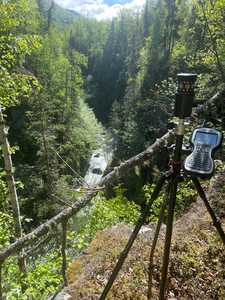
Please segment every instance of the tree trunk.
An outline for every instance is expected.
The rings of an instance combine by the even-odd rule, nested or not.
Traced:
[[[20,210],[17,193],[15,181],[13,173],[13,168],[11,156],[10,147],[7,137],[7,130],[5,127],[4,119],[1,106],[0,107],[0,140],[2,148],[4,162],[6,174],[6,179],[8,187],[10,203],[11,203],[12,210],[14,223],[15,239],[20,239],[22,236],[22,230],[20,214]],[[25,259],[19,256],[18,260],[19,268],[22,273],[26,273],[26,266]]]
[[[0,262],[0,300],[3,300],[2,286],[2,265]]]
[[[48,147],[47,143],[46,134],[46,128],[44,112],[42,112],[43,117],[42,120],[41,136],[42,136],[43,147],[44,155],[46,163],[47,171],[47,175],[44,179],[44,183],[46,184],[46,189],[48,197],[50,197],[52,193],[53,180],[52,177],[50,162],[49,155]]]
[[[67,267],[66,247],[67,243],[67,227],[68,219],[66,219],[62,221],[62,243],[61,247],[62,263],[62,268],[61,270],[64,283],[64,286],[68,286],[68,281],[66,273]]]

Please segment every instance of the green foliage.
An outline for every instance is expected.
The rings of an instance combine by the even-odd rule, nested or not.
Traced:
[[[55,292],[60,285],[62,279],[60,274],[59,274],[61,266],[61,258],[55,253],[47,255],[36,262],[35,269],[28,274],[28,278],[27,280],[29,287],[24,294],[24,299],[28,299],[31,295],[35,299],[42,299],[48,296],[51,292]]]
[[[31,16],[34,15],[35,7],[34,1],[31,1],[29,6],[27,1],[21,0],[19,1],[9,1],[0,3],[0,58],[0,105],[6,106],[15,105],[20,100],[27,99],[38,86],[36,79],[30,74],[23,72],[22,67],[26,56],[31,54],[36,49],[39,47],[40,43],[38,36],[32,33],[32,29],[35,26]],[[30,19],[26,18],[28,14],[30,14]]]
[[[13,220],[11,216],[9,214],[1,212],[0,215],[0,224],[1,228],[0,233],[0,242],[1,248],[4,247],[8,246],[10,243],[10,239],[12,236]]]
[[[155,93],[144,99],[137,99],[135,103],[131,103],[129,99],[123,104],[117,103],[119,102],[114,103],[111,123],[113,127],[113,132],[117,138],[117,143],[116,156],[119,158],[128,158],[140,152],[153,143],[156,138],[161,136],[166,131],[168,122],[171,115],[171,101],[169,97]]]
[[[191,185],[190,181],[186,181],[184,182],[179,184],[177,193],[176,198],[175,217],[179,217],[188,209],[195,199],[196,193],[196,192],[192,185]],[[149,222],[152,223],[156,223],[158,219],[160,212],[161,206],[166,196],[166,191],[162,194],[160,194],[158,198],[154,201],[150,211]],[[154,185],[147,185],[143,187],[145,195],[146,201],[150,201],[151,195],[154,189]]]
[[[70,169],[60,160],[55,151],[57,151],[70,166],[83,176],[86,169],[88,160],[93,150],[98,146],[97,135],[102,132],[102,127],[97,121],[92,111],[87,105],[85,101],[86,96],[83,89],[84,81],[84,72],[87,67],[87,57],[76,49],[71,41],[73,35],[69,29],[62,32],[56,27],[51,24],[47,34],[42,39],[42,45],[32,53],[32,55],[26,63],[27,67],[33,71],[41,84],[41,90],[36,96],[32,98],[28,105],[17,106],[12,112],[11,127],[11,135],[13,142],[19,146],[25,152],[22,160],[17,153],[16,162],[19,166],[17,176],[22,179],[25,189],[19,194],[24,198],[23,205],[23,210],[25,214],[36,222],[43,218],[51,217],[56,211],[56,205],[50,198],[55,186],[60,182],[60,176],[72,176]]]
[[[5,181],[5,172],[0,171],[0,210],[1,208],[0,215],[0,248],[6,247],[9,246],[9,245],[11,241],[14,236],[14,222],[11,211],[8,204],[8,198],[7,196],[8,192],[7,185]]]
[[[115,188],[116,196],[109,200],[105,199],[103,195],[99,195],[96,199],[93,199],[93,203],[89,211],[85,211],[85,221],[81,218],[73,220],[80,230],[68,232],[68,246],[67,250],[70,260],[76,255],[80,253],[90,242],[95,236],[98,231],[110,227],[119,223],[134,224],[138,219],[140,212],[139,208],[133,203],[128,201],[124,195],[124,191],[121,187]],[[21,278],[15,259],[10,258],[4,266],[3,272],[4,276],[3,286],[4,287],[4,291],[9,299],[28,300],[32,295],[33,299],[42,300],[58,288],[62,279],[59,273],[61,266],[61,258],[56,250],[51,250],[46,254],[42,254],[35,258],[35,265],[30,260],[28,271],[27,278]],[[0,231],[0,238],[3,242],[7,237],[7,246],[10,231],[9,226],[10,222],[7,216],[1,214],[0,219],[3,230]],[[27,285],[27,289],[22,293],[20,285],[22,279]]]
[[[223,37],[225,32],[224,29],[224,11],[222,8],[225,4],[225,0],[220,0],[222,1],[217,1],[213,2],[209,1],[204,2],[196,2],[196,10],[200,21],[204,22],[207,28],[206,44],[210,48],[204,49],[203,62],[207,67],[211,69],[220,76],[223,81],[225,77],[224,68],[225,67],[223,63],[225,55],[225,45]]]
[[[184,213],[190,206],[195,200],[197,195],[196,191],[193,186],[189,179],[188,181],[184,181],[183,183],[179,184],[177,196],[176,207],[176,213],[177,217],[179,217],[184,214]]]
[[[93,203],[88,212],[85,210],[85,221],[82,222],[82,218],[73,221],[75,222],[75,229],[78,225],[79,230],[75,233],[71,232],[70,237],[71,242],[74,248],[80,250],[87,246],[94,237],[98,231],[103,229],[108,228],[119,223],[134,224],[137,220],[139,216],[140,212],[140,208],[132,202],[128,201],[124,194],[124,189],[119,186],[115,188],[115,197],[111,199],[105,199],[104,195],[100,195],[93,199]]]
[[[32,295],[33,299],[41,300],[48,296],[49,293],[55,291],[60,284],[61,280],[61,276],[59,272],[61,264],[61,259],[59,255],[56,251],[52,250],[47,255],[36,257],[35,264],[31,261],[28,260],[28,267],[27,278],[24,278],[22,274],[19,271],[17,263],[17,258],[9,258],[3,265],[2,274],[3,292],[7,299],[24,300],[28,300]],[[0,182],[1,191],[0,198],[1,207],[0,218],[0,240],[1,250],[10,245],[14,238],[14,222],[10,212],[7,206],[7,191],[6,184],[1,177]],[[21,282],[25,282],[28,287],[23,293],[21,289]]]
[[[59,286],[61,281],[61,276],[59,272],[61,265],[61,259],[57,252],[50,251],[50,253],[44,256],[41,256],[35,260],[35,265],[32,266],[32,264],[29,266],[26,278],[25,278],[19,273],[16,261],[16,259],[8,259],[6,264],[4,265],[3,272],[4,277],[3,284],[3,291],[7,297],[7,299],[18,300],[27,300],[31,298],[39,300],[45,299],[50,293],[55,291]],[[23,292],[21,289],[21,281],[25,283],[27,287]]]

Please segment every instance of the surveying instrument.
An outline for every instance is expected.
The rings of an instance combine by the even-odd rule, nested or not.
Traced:
[[[136,225],[124,249],[120,255],[116,265],[99,299],[100,300],[106,299],[107,295],[111,288],[141,228],[146,223],[150,213],[151,207],[154,201],[158,196],[165,182],[168,181],[165,197],[160,210],[159,218],[151,248],[149,268],[149,279],[148,300],[152,297],[151,291],[153,266],[152,267],[154,252],[163,220],[165,210],[167,207],[167,218],[165,238],[163,260],[160,285],[159,299],[164,300],[166,296],[167,284],[167,279],[170,251],[175,207],[178,184],[182,176],[183,171],[190,177],[200,197],[203,201],[215,227],[225,247],[225,234],[219,220],[216,216],[208,201],[205,193],[197,177],[204,178],[210,178],[214,170],[214,165],[213,156],[215,152],[222,144],[222,134],[218,130],[207,128],[198,128],[194,130],[191,139],[192,148],[183,165],[181,158],[183,151],[183,142],[185,130],[184,119],[191,116],[193,103],[195,94],[194,90],[197,74],[181,73],[178,76],[178,85],[175,102],[174,116],[178,118],[178,124],[175,133],[176,137],[176,141],[173,147],[173,156],[169,164],[169,170],[161,175],[151,195],[149,202],[144,207]]]

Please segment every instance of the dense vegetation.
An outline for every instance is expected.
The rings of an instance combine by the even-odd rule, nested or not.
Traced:
[[[104,132],[102,124],[109,129],[113,135],[115,143],[114,163],[124,160],[143,150],[166,131],[171,120],[176,83],[176,73],[188,71],[199,74],[197,86],[197,100],[205,100],[224,88],[225,74],[225,22],[225,0],[206,1],[188,0],[147,0],[142,12],[121,11],[120,15],[111,21],[99,22],[93,19],[86,19],[73,12],[62,9],[50,0],[0,0],[0,104],[9,129],[8,137],[10,142],[24,231],[29,231],[43,221],[55,215],[64,206],[56,199],[75,200],[80,182],[88,167],[88,161],[93,150],[99,147],[98,135]],[[14,259],[4,269],[5,278],[12,284],[5,287],[9,299],[26,299],[31,294],[36,300],[42,292],[48,293],[60,285],[60,275],[55,271],[60,263],[57,251],[50,251],[44,259],[50,263],[45,265],[39,256],[35,269],[31,258],[27,280],[30,287],[23,294],[18,286],[22,279],[18,272]],[[109,203],[98,199],[89,222],[79,232],[76,239],[71,231],[70,250],[76,246],[78,252],[86,245],[98,230],[122,222],[131,223],[136,220],[140,208],[133,204],[127,207],[123,189],[119,187]],[[6,177],[2,158],[0,173],[0,223],[1,227],[0,234],[1,247],[9,245],[14,239],[12,211],[7,190]],[[225,114],[224,103],[221,103],[215,111],[211,111],[201,119],[216,125],[220,130],[225,130]],[[135,200],[143,201],[145,192],[151,190],[151,186],[142,187],[148,177],[144,169],[134,173],[135,181],[139,177]],[[157,159],[158,165],[162,166],[166,161],[162,154]],[[157,216],[159,204],[156,203],[151,221]],[[185,209],[186,204],[180,201],[178,214]],[[184,189],[183,193],[188,197],[193,193]],[[64,163],[62,159],[72,166],[76,174]],[[57,246],[57,235],[53,244]],[[40,282],[36,283],[38,277]]]

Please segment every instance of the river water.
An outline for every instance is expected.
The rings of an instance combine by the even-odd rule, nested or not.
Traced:
[[[110,164],[112,160],[113,154],[113,138],[111,138],[109,134],[104,134],[106,135],[101,135],[97,137],[99,144],[101,147],[95,150],[90,158],[89,163],[88,169],[84,178],[84,182],[85,187],[90,188],[96,187],[100,182],[106,169]],[[73,231],[78,231],[85,224],[88,217],[90,211],[94,204],[91,202],[74,216],[72,227]]]
[[[106,136],[101,135],[99,138],[101,146],[102,147],[96,150],[95,150],[91,157],[89,162],[89,166],[86,174],[84,178],[85,183],[88,187],[92,187],[97,186],[100,182],[104,172],[109,164],[110,164],[112,159],[113,153],[113,139]]]

